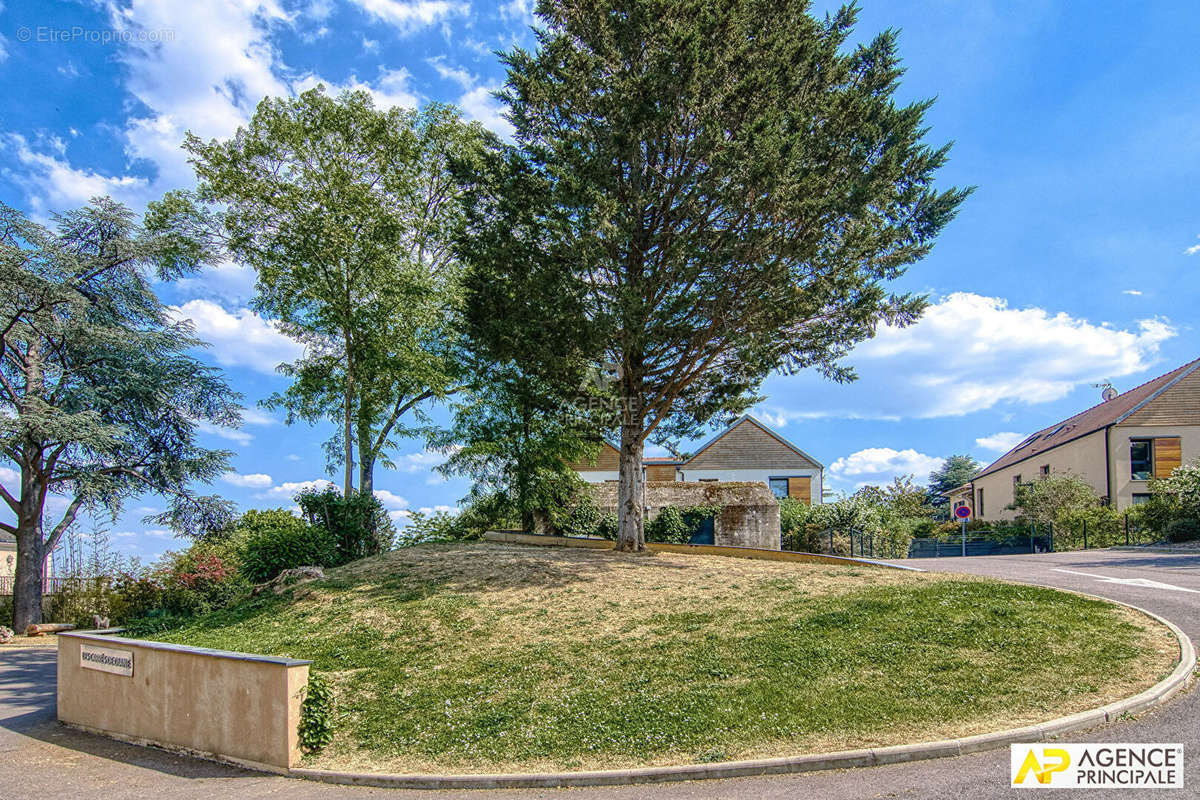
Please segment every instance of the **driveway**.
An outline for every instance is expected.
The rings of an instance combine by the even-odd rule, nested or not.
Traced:
[[[332,786],[261,774],[123,744],[62,728],[54,720],[55,651],[44,648],[16,649],[0,649],[0,798],[64,798],[119,800],[138,798],[329,798],[492,798],[576,800],[775,798],[779,800],[859,800],[869,798],[911,798],[925,800],[1026,797],[1029,793],[1008,789],[1008,749],[956,758],[838,772],[643,786],[584,789],[438,793]],[[937,571],[965,572],[1082,591],[1131,603],[1166,617],[1200,643],[1200,556],[1093,551],[1079,553],[914,560],[906,563]],[[1163,708],[1132,721],[1068,737],[1076,741],[1184,742],[1188,787],[1200,787],[1200,692],[1187,692]],[[1194,788],[1182,790],[1090,792],[1087,797],[1177,798],[1198,795]],[[1079,797],[1079,792],[1042,790],[1038,796]]]

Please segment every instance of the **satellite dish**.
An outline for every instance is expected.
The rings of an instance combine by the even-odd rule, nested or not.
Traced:
[[[1118,396],[1118,392],[1110,381],[1106,380],[1101,382],[1092,384],[1093,388],[1102,388],[1102,402],[1106,402],[1111,400]]]

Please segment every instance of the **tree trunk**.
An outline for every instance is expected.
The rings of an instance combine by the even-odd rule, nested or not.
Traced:
[[[39,525],[28,519],[19,521],[16,535],[17,543],[17,558],[13,591],[13,630],[24,631],[29,625],[42,623],[43,584],[44,556]]]
[[[347,375],[347,382],[344,401],[344,427],[343,431],[344,441],[344,496],[349,498],[353,491],[354,454],[353,421],[353,392],[350,375]]]
[[[365,495],[369,495],[373,493],[373,471],[375,459],[373,454],[369,455],[367,451],[360,442],[359,449],[359,492]]]
[[[621,429],[618,495],[618,538],[615,550],[627,552],[640,552],[645,550],[644,526],[645,486],[643,471],[643,459],[642,422],[639,415],[634,414],[631,420],[628,412]]]

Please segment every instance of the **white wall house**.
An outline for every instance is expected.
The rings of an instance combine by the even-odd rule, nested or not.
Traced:
[[[676,481],[683,482],[716,481],[760,482],[766,484],[777,497],[794,497],[810,503],[820,503],[823,491],[823,465],[751,415],[744,415],[725,430],[707,442],[688,459],[652,458],[643,459],[647,481]],[[594,460],[572,465],[583,479],[590,482],[616,481],[618,477],[619,450],[606,442]]]

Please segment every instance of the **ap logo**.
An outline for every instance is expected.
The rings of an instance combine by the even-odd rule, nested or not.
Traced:
[[[1067,750],[1061,748],[1047,747],[1029,747],[1027,753],[1017,769],[1013,779],[1013,786],[1024,786],[1027,780],[1035,779],[1038,784],[1051,785],[1054,774],[1068,770],[1071,762],[1071,757]],[[1041,758],[1038,757],[1037,750],[1041,750]]]

